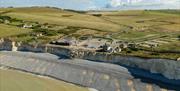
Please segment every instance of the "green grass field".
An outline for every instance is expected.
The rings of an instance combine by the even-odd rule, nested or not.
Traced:
[[[28,33],[32,30],[29,29],[24,29],[13,26],[6,25],[4,24],[0,24],[0,37],[7,37],[15,35],[23,34]]]
[[[71,84],[56,80],[52,79],[38,77],[34,75],[24,73],[13,70],[0,70],[0,91],[88,91],[88,89],[86,88],[76,86]]]
[[[174,10],[172,14],[167,12],[165,13],[161,11],[155,11],[135,10],[123,11],[103,12],[98,12],[103,15],[98,17],[90,15],[88,11],[87,13],[79,13],[63,10],[51,8],[35,7],[31,7],[33,8],[6,8],[0,9],[1,12],[6,12],[1,15],[9,16],[13,18],[15,18],[28,21],[38,22],[43,24],[44,23],[53,24],[61,26],[69,26],[85,28],[91,29],[99,31],[103,31],[109,33],[116,33],[116,35],[111,37],[119,39],[122,38],[121,35],[125,38],[134,37],[139,38],[147,36],[148,34],[151,35],[151,31],[154,35],[154,33],[159,34],[164,34],[168,32],[175,32],[180,33],[180,15],[178,14],[174,14],[175,12]],[[123,31],[130,31],[130,33],[123,33]],[[132,34],[131,31],[134,32],[135,30],[136,34]],[[118,33],[120,34],[118,36],[117,32]],[[92,12],[90,12],[90,13],[94,13]]]
[[[99,18],[85,14],[81,14],[73,12],[65,11],[57,9],[47,8],[15,8],[11,9],[5,9],[5,11],[11,11],[5,14],[12,17],[21,19],[29,21],[36,21],[41,23],[45,23],[61,25],[71,26],[78,27],[83,27],[87,28],[100,30],[103,31],[117,31],[122,28],[118,25],[114,24],[110,22],[108,22]],[[67,16],[70,15],[72,16]]]

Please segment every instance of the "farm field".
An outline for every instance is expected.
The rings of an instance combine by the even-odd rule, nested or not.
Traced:
[[[38,76],[25,73],[13,70],[6,70],[0,69],[0,91],[88,91],[88,89],[87,88],[79,87],[78,86],[67,83],[61,81],[48,78],[46,78],[38,77]]]
[[[104,21],[106,20],[99,19],[99,18],[88,15],[76,13],[74,12],[66,11],[58,9],[44,8],[18,8],[14,9],[5,9],[5,11],[9,11],[10,12],[4,14],[12,17],[21,19],[29,21],[34,21],[42,23],[46,23],[53,24],[61,25],[78,27],[82,27],[86,28],[95,29],[103,31],[117,31],[122,28],[118,25],[108,22]]]
[[[158,12],[150,11],[139,10],[121,11],[103,12],[99,12],[97,13],[102,15],[100,16],[92,16],[98,12],[84,12],[82,13],[63,10],[59,9],[49,8],[43,8],[37,7],[39,8],[32,7],[34,8],[6,8],[0,9],[2,13],[0,14],[3,16],[11,16],[9,17],[20,19],[25,21],[38,22],[42,24],[44,23],[53,24],[61,26],[68,26],[84,28],[90,29],[101,32],[102,31],[109,33],[115,33],[115,35],[110,36],[116,39],[124,39],[128,38],[130,40],[133,38],[140,38],[148,36],[155,34],[160,34],[160,35],[164,34],[169,33],[175,34],[180,33],[180,14],[174,14]]]

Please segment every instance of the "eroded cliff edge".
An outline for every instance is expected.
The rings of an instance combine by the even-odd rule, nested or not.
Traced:
[[[165,59],[149,59],[137,57],[128,56],[114,55],[105,53],[101,53],[88,50],[84,49],[78,49],[69,47],[65,47],[52,45],[34,45],[34,46],[26,44],[21,44],[9,41],[5,41],[0,43],[0,50],[13,50],[22,51],[41,52],[46,52],[58,55],[63,55],[70,58],[78,58],[85,59],[93,61],[99,61],[104,62],[117,64],[126,66],[134,68],[138,68],[149,71],[153,73],[157,73],[160,74],[169,79],[180,80],[180,61]]]
[[[147,83],[133,77],[127,68],[117,65],[105,63],[95,62],[79,59],[65,59],[61,57],[46,53],[41,53],[21,52],[1,52],[0,57],[0,66],[5,67],[9,67],[15,69],[40,75],[49,76],[57,79],[62,80],[76,84],[83,86],[88,87],[94,88],[100,91],[166,91],[169,89],[173,89],[178,91],[180,88],[176,85],[173,87],[168,86],[164,88],[165,87],[159,87],[158,85],[152,84]]]
[[[19,51],[41,52],[46,52],[54,54],[61,56],[62,55],[69,58],[78,58],[85,59],[93,61],[97,61],[111,63],[125,66],[129,68],[132,72],[133,75],[137,76],[141,76],[145,78],[150,79],[157,81],[159,81],[166,84],[173,84],[177,86],[179,85],[180,87],[180,61],[165,59],[151,59],[128,56],[114,55],[113,55],[105,53],[100,53],[92,51],[82,49],[78,49],[69,47],[56,46],[52,45],[34,45],[34,46],[26,44],[20,44],[15,42],[5,41],[0,43],[0,50]],[[141,73],[142,71],[144,72],[150,72],[155,76],[142,75]],[[135,69],[141,70],[141,71],[137,72],[134,72],[134,68]],[[157,74],[154,74],[155,73]],[[159,77],[156,77],[157,76]]]

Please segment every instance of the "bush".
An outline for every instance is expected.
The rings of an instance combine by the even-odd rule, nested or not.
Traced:
[[[50,36],[54,36],[58,34],[56,31],[52,30],[47,30],[45,33],[45,35]]]
[[[58,30],[58,34],[59,33],[67,35],[71,33],[72,32],[66,29],[60,29],[62,30]]]
[[[41,25],[35,25],[37,26],[33,26],[32,29],[40,29],[41,27]]]
[[[0,16],[0,19],[5,20],[11,20],[11,17],[7,16]]]
[[[140,49],[136,48],[129,48],[133,51],[138,51]]]
[[[152,55],[159,55],[159,53],[154,52],[152,53],[150,54]]]
[[[3,23],[3,21],[4,20],[0,19],[0,23]]]
[[[93,16],[100,17],[103,15],[101,14],[92,14]]]
[[[122,50],[126,52],[124,53],[132,53],[131,49],[127,48],[126,48]]]
[[[37,33],[42,33],[43,35],[50,36],[54,36],[58,34],[58,32],[53,30],[44,29],[38,28],[40,29],[34,29],[33,31]]]
[[[23,20],[15,19],[17,18],[13,18],[12,17],[11,22],[21,22],[22,24]]]

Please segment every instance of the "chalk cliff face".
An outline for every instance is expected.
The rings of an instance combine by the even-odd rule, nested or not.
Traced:
[[[0,50],[5,50],[12,51],[12,47],[13,43],[12,41],[8,40],[2,38],[1,40],[0,38]]]
[[[0,66],[9,67],[28,72],[31,72],[37,74],[44,75],[52,77],[69,82],[77,84],[88,87],[94,88],[100,91],[167,91],[167,90],[156,85],[148,84],[134,78],[126,68],[117,65],[111,64],[94,62],[80,59],[59,59],[59,57],[50,54],[40,53],[37,54],[35,53],[9,52],[1,52],[0,57]],[[177,87],[176,89],[180,89],[180,88]]]
[[[105,62],[118,64],[127,66],[136,68],[140,68],[151,72],[154,73],[159,73],[166,77],[170,79],[173,79],[180,80],[180,61],[171,60],[167,59],[147,59],[136,57],[127,56],[113,55],[104,53],[98,53],[91,51],[76,49],[62,47],[50,45],[38,45],[34,46],[25,44],[22,44],[17,46],[17,50],[19,51],[23,51],[40,52],[46,52],[58,55],[63,55],[67,57],[74,58],[78,58],[90,60],[95,61],[100,61]],[[13,46],[11,42],[7,41],[5,41],[0,43],[0,50],[12,50]],[[16,45],[18,44],[13,44]]]
[[[180,79],[180,61],[171,60],[167,59],[148,59],[136,57],[128,56],[115,55],[104,53],[92,52],[84,50],[80,50],[74,49],[75,50],[71,50],[71,55],[73,55],[73,57],[85,59],[94,61],[98,61],[112,63],[128,66],[138,68],[144,69],[149,71],[153,73],[159,73],[170,79]]]
[[[91,60],[101,61],[106,62],[118,64],[132,67],[135,67],[147,70],[152,72],[153,73],[160,73],[166,77],[170,79],[180,79],[180,61],[177,61],[165,59],[147,59],[135,57],[126,56],[114,55],[104,54],[96,53],[98,54],[87,55],[83,56],[84,59]]]

